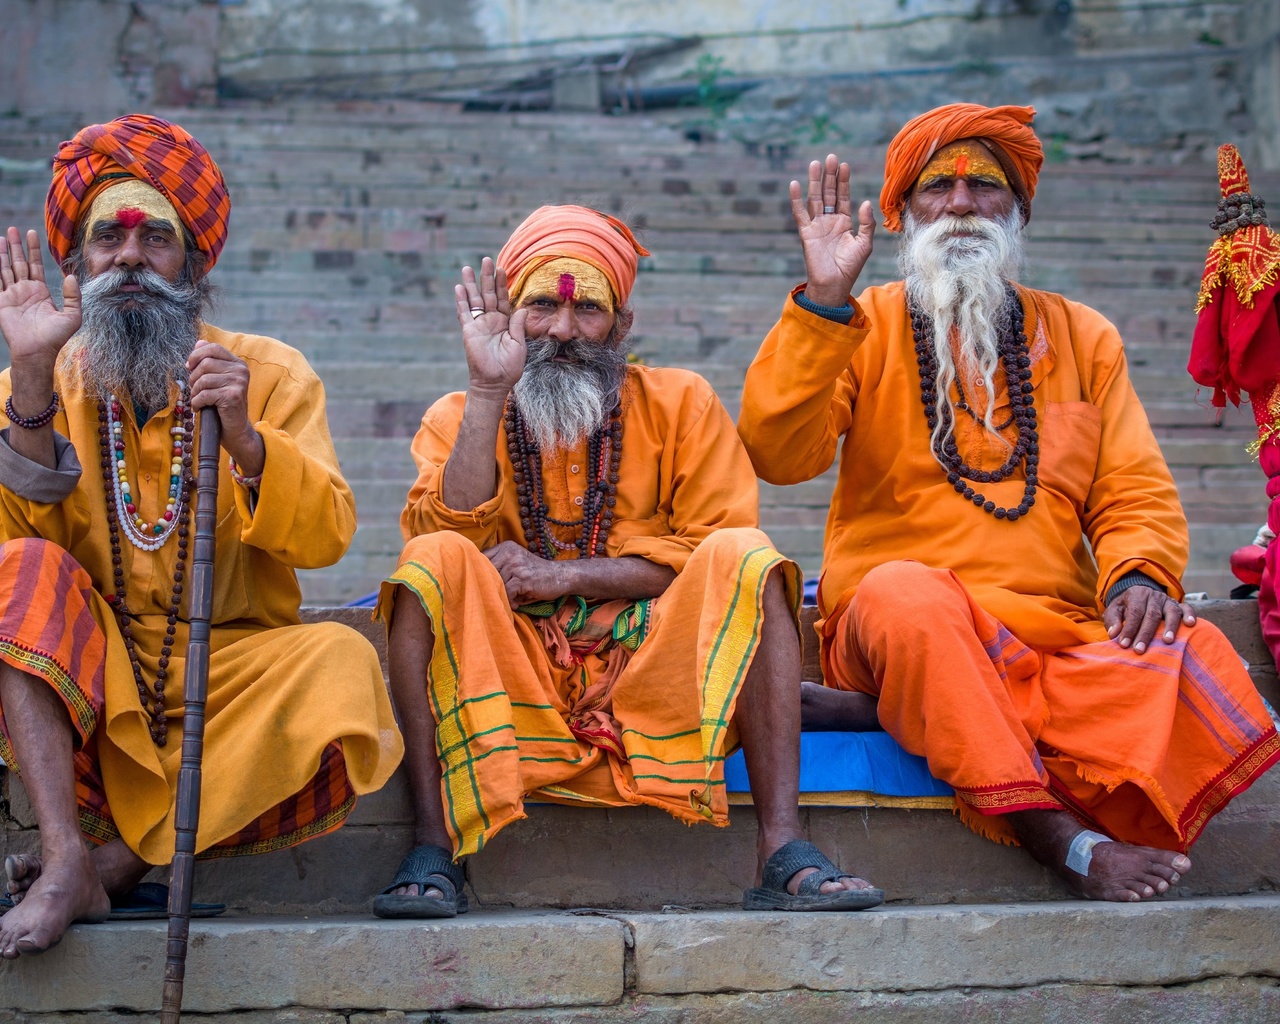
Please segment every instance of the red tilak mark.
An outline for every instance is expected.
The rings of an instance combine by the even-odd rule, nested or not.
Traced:
[[[116,212],[116,219],[123,228],[127,229],[131,229],[140,224],[146,219],[146,213],[140,209],[134,208],[122,208]]]
[[[574,275],[569,273],[563,273],[559,279],[558,293],[561,301],[571,301],[574,296],[576,288],[576,281]]]
[[[968,156],[965,154],[959,154],[956,158],[955,171],[957,176],[963,176],[967,174],[968,166]]]

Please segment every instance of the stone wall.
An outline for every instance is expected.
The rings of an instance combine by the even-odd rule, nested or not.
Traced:
[[[624,88],[683,83],[695,92],[725,80],[767,82],[728,112],[712,111],[697,130],[752,142],[882,144],[905,118],[940,101],[1034,102],[1053,157],[1173,161],[1204,160],[1229,135],[1261,167],[1280,168],[1280,12],[1271,0],[1149,3],[1128,0],[879,0],[815,5],[804,0],[595,1],[586,8],[577,0],[209,0],[0,0],[12,92],[0,113],[107,118],[128,109],[206,104],[236,98],[343,99],[455,97],[545,74],[585,55],[638,52],[678,36],[698,38],[694,45],[605,74],[607,82]]]

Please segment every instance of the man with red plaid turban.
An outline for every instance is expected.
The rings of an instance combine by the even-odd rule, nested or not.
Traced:
[[[1029,108],[951,104],[913,118],[888,147],[881,203],[887,228],[905,233],[899,260],[905,279],[850,295],[870,253],[874,223],[869,203],[851,206],[848,164],[811,164],[807,204],[793,181],[790,194],[808,271],[747,373],[739,428],[758,473],[773,484],[799,483],[825,471],[840,452],[839,477],[828,518],[819,600],[824,682],[805,691],[809,723],[883,728],[953,788],[961,820],[990,839],[1023,846],[1083,897],[1134,902],[1169,890],[1192,865],[1185,854],[1208,820],[1280,757],[1280,738],[1238,657],[1221,633],[1181,603],[1189,534],[1174,484],[1129,378],[1121,338],[1103,316],[1062,296],[1017,285],[1023,238],[1043,157]]]
[[[272,339],[224,331],[203,321],[210,271],[226,240],[230,200],[221,173],[205,149],[181,128],[155,117],[132,115],[84,129],[56,155],[45,216],[50,248],[64,273],[61,311],[50,301],[36,232],[10,228],[0,243],[0,326],[12,363],[0,377],[0,400],[10,423],[0,438],[0,757],[21,776],[36,812],[43,852],[6,858],[8,912],[0,920],[0,957],[47,950],[73,921],[99,921],[112,914],[164,916],[164,895],[138,883],[148,869],[172,860],[188,615],[183,586],[187,571],[196,409],[215,406],[223,428],[202,797],[196,852],[218,858],[283,848],[338,827],[361,793],[380,787],[397,765],[402,749],[374,650],[358,633],[335,624],[300,625],[297,569],[330,565],[345,552],[355,529],[354,500],[340,473],[325,419],[323,386],[299,353]]]

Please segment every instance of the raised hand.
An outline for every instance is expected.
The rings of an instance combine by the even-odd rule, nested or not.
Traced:
[[[806,297],[817,304],[835,307],[844,306],[871,252],[875,223],[869,201],[864,201],[858,209],[856,235],[850,196],[850,169],[848,163],[839,163],[835,154],[829,154],[823,164],[815,160],[810,164],[806,199],[802,201],[800,182],[792,180],[789,190],[792,210],[802,245],[807,273]]]
[[[524,325],[527,311],[519,310],[512,314],[504,270],[495,268],[492,258],[482,259],[480,279],[477,283],[474,270],[468,266],[462,269],[462,283],[455,286],[457,309],[470,376],[469,391],[504,398],[523,373],[526,355]]]
[[[62,283],[63,307],[60,311],[53,303],[45,281],[38,236],[34,230],[27,231],[25,253],[18,229],[10,225],[5,236],[0,237],[0,331],[8,346],[14,366],[35,365],[51,373],[59,352],[81,326],[80,290],[75,277],[67,276]]]

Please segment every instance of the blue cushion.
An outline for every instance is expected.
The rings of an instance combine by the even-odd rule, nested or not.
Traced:
[[[924,759],[907,753],[886,732],[809,732],[801,734],[800,793],[862,791],[894,797],[950,796],[953,792],[950,787],[931,776]],[[743,756],[740,749],[725,762],[725,779],[728,793],[746,793],[750,790]]]

